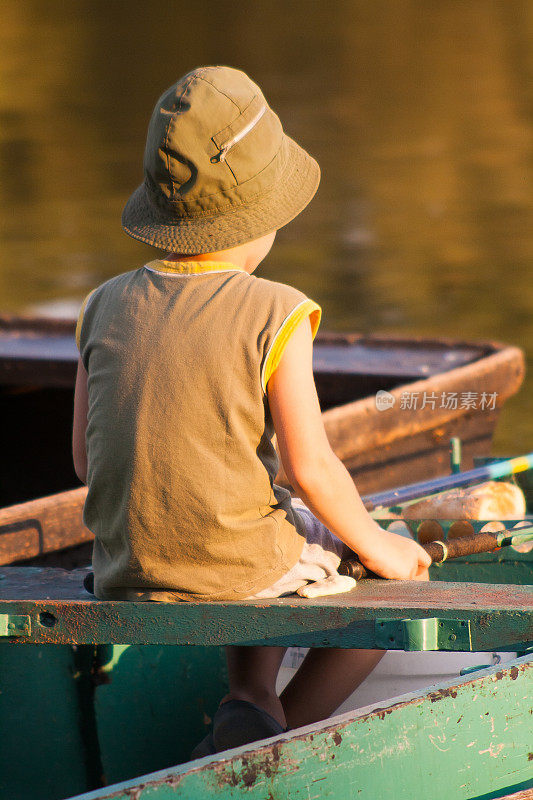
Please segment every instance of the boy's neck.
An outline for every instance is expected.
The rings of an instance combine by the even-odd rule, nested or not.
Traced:
[[[191,255],[187,254],[169,253],[165,254],[164,260],[169,261],[196,261],[201,262],[205,261],[227,263],[232,264],[250,273],[253,272],[258,265],[254,265],[249,269],[247,261],[240,253],[235,253],[231,250],[217,252]]]
[[[260,238],[235,247],[220,251],[190,255],[170,252],[164,256],[164,260],[175,261],[213,261],[226,263],[230,263],[251,274],[259,265],[268,253],[273,243],[275,236],[275,231]]]

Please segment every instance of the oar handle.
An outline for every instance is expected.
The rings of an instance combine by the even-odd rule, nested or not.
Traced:
[[[444,541],[435,541],[422,545],[423,549],[430,555],[433,563],[441,563],[446,560],[484,552],[491,552],[499,547],[497,533],[487,532],[486,532]]]
[[[338,568],[338,573],[341,575],[345,575],[353,578],[356,580],[369,577],[369,573],[363,565],[362,563],[355,559],[343,559]]]
[[[533,538],[533,527],[493,532],[484,532],[472,535],[444,541],[432,541],[421,546],[430,556],[433,563],[441,563],[446,560],[474,554],[493,551],[503,546],[512,544],[513,538],[525,540],[528,536]],[[373,575],[356,558],[342,560],[338,569],[339,574],[351,576],[357,580]]]

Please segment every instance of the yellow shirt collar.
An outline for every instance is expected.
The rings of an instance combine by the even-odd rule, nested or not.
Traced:
[[[242,268],[230,262],[212,261],[180,261],[157,259],[146,264],[146,267],[152,271],[182,274],[202,274],[221,271],[244,271]]]

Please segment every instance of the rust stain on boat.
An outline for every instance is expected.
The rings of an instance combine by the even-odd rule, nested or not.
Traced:
[[[452,687],[447,688],[443,688],[433,692],[429,693],[428,697],[432,703],[437,702],[447,697],[457,698],[457,691]]]
[[[385,717],[385,715],[391,714],[393,709],[393,705],[388,707],[382,708],[374,708],[372,712],[372,715],[376,715],[379,719],[383,720]]]
[[[130,789],[126,789],[124,793],[132,800],[140,800],[143,791],[146,786],[145,784],[141,784],[138,786]]]
[[[501,680],[506,677],[510,677],[513,681],[517,679],[519,675],[520,671],[518,667],[514,666],[511,669],[505,672],[500,670],[493,675],[493,680]]]
[[[281,751],[281,743],[276,743],[266,748],[262,748],[249,756],[243,755],[237,759],[241,765],[237,772],[233,766],[224,761],[214,766],[220,788],[227,785],[234,787],[243,785],[248,788],[254,785],[258,779],[262,780],[275,778],[280,769]],[[300,766],[297,761],[284,757],[283,762],[283,767],[285,774],[288,767],[292,767],[292,771],[298,770]]]

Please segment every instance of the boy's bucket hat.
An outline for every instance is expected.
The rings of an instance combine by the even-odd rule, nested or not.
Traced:
[[[277,115],[269,108],[260,89],[244,72],[225,66],[196,68],[169,88],[157,102],[149,124],[144,160],[145,180],[127,201],[122,217],[123,230],[134,238],[168,251],[193,254],[223,250],[260,237],[286,224],[304,209],[318,189],[320,171],[317,162],[284,133]]]

